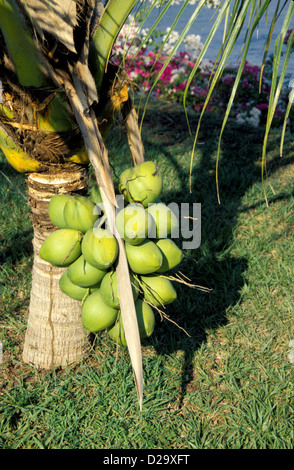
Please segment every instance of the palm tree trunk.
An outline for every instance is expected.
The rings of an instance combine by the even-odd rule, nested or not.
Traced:
[[[28,320],[23,349],[23,362],[32,364],[38,368],[49,369],[56,366],[64,366],[79,361],[88,350],[90,346],[87,332],[83,329],[81,319],[81,303],[66,296],[59,288],[59,280],[65,268],[52,267],[50,263],[43,261],[39,256],[40,247],[47,236],[57,228],[52,225],[48,215],[48,205],[51,198],[54,194],[67,193],[85,194],[87,171],[78,165],[63,165],[62,169],[56,170],[54,168],[47,172],[41,173],[31,173],[28,177],[28,184],[29,204],[31,208],[34,236],[33,240],[34,258],[32,273],[32,282]]]

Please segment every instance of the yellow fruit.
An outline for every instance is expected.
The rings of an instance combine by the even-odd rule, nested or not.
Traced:
[[[39,257],[55,266],[62,267],[67,267],[77,259],[81,254],[81,240],[83,234],[79,231],[71,229],[60,229],[53,232],[46,238],[41,247],[39,254]]]
[[[105,270],[101,270],[89,264],[86,260],[82,254],[78,259],[73,262],[68,268],[68,276],[71,282],[78,286],[83,287],[91,287],[99,284],[102,280],[106,273]]]
[[[146,239],[142,244],[138,245],[132,245],[126,242],[125,245],[127,259],[130,267],[133,272],[139,274],[148,274],[152,273],[156,271],[161,267],[163,259],[160,249],[156,245],[153,241]]]
[[[153,219],[144,208],[141,204],[137,204],[133,203],[128,205],[117,214],[115,223],[119,234],[125,241],[133,245],[137,245],[141,243],[145,240],[148,235],[148,232],[152,230],[154,223]]]
[[[100,287],[101,296],[106,304],[115,308],[119,308],[119,299],[117,285],[117,276],[116,271],[109,271],[105,276],[102,281]],[[137,282],[135,278],[131,275],[131,279],[133,295],[134,301],[138,298],[139,291],[139,287]]]
[[[162,191],[163,181],[157,167],[154,162],[148,161],[140,164],[131,169],[127,170],[121,175],[119,187],[120,192],[124,195],[125,200],[130,203],[135,202],[139,202],[146,207],[150,204],[156,201]]]
[[[144,293],[145,300],[156,306],[166,305],[172,302],[177,299],[177,294],[170,280],[164,277],[159,275],[153,276],[141,276],[141,280],[142,282],[141,286]]]
[[[163,260],[161,267],[157,271],[158,273],[162,273],[172,269],[181,263],[183,255],[182,251],[178,247],[172,240],[167,238],[163,238],[155,241],[156,246],[159,248],[162,254]]]
[[[178,220],[175,214],[171,210],[171,209],[162,202],[158,203],[150,204],[145,210],[154,218],[156,228],[156,232],[154,238],[163,238],[169,236],[173,231],[178,229]]]
[[[82,146],[81,148],[73,152],[73,154],[67,159],[72,162],[84,165],[89,163],[89,157],[85,146]]]
[[[12,167],[19,172],[34,172],[39,170],[42,165],[42,163],[37,160],[33,158],[14,143],[2,126],[0,124],[0,148],[5,156],[7,160]]]
[[[65,205],[69,200],[71,196],[68,194],[56,194],[51,198],[49,203],[48,210],[49,217],[53,224],[60,229],[66,228],[70,228],[66,223],[64,217],[64,207]]]
[[[98,218],[98,216],[95,212],[95,205],[89,198],[82,196],[70,196],[69,200],[65,204],[63,213],[65,221],[68,227],[73,229],[78,230],[84,233],[91,229]]]
[[[83,238],[82,245],[82,253],[87,262],[93,266],[99,269],[103,270],[107,270],[115,261],[117,257],[118,253],[118,244],[116,239],[113,234],[109,231],[101,228],[99,229],[94,228],[87,231]]]
[[[155,318],[154,313],[151,307],[145,302],[138,298],[135,304],[138,324],[139,334],[141,339],[151,336],[154,330],[155,324]],[[112,327],[107,330],[110,336],[114,341],[123,346],[127,346],[123,324],[122,317],[120,313],[117,321]]]
[[[117,309],[111,307],[106,304],[102,299],[101,294],[99,288],[95,292],[88,296],[83,304],[81,313],[82,323],[84,328],[89,331],[93,333],[103,330],[112,326],[115,322],[118,313]]]
[[[59,285],[62,292],[73,299],[82,301],[85,297],[86,295],[90,295],[92,293],[96,290],[97,290],[98,286],[94,286],[90,288],[81,287],[76,285],[71,282],[68,276],[68,270],[64,272],[59,281]]]

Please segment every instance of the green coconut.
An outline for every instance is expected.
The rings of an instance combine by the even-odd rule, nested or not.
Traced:
[[[115,261],[117,257],[118,253],[118,243],[115,237],[109,230],[101,228],[92,228],[86,232],[83,238],[82,245],[82,253],[87,262],[93,266],[99,269],[103,270],[107,270]]]
[[[100,288],[101,295],[105,303],[110,306],[115,308],[119,308],[120,304],[119,305],[119,300],[117,284],[117,276],[116,271],[108,271],[104,277],[101,283]],[[134,300],[138,299],[139,291],[139,287],[138,283],[134,277],[130,275]]]
[[[91,189],[90,192],[89,197],[90,201],[96,205],[97,204],[99,204],[103,202],[99,187],[98,186],[97,184],[94,184]]]
[[[101,270],[93,266],[87,262],[83,255],[82,255],[68,267],[68,275],[71,282],[81,287],[91,287],[99,284],[102,280],[106,273],[106,270]]]
[[[148,274],[152,273],[156,271],[161,267],[163,259],[162,254],[160,250],[152,240],[146,239],[139,245],[132,245],[126,242],[125,243],[126,254],[129,265],[131,269],[134,273],[141,274]]]
[[[81,301],[85,298],[86,295],[89,295],[98,289],[98,285],[90,288],[81,287],[76,285],[72,283],[68,276],[68,270],[66,270],[62,275],[59,281],[59,285],[62,292],[73,299]]]
[[[121,183],[119,185],[119,191],[123,194],[126,201],[130,203],[139,202],[145,207],[154,202],[155,202],[161,193],[163,185],[162,177],[158,170],[158,169],[154,162],[148,161],[140,164],[131,169],[125,171],[121,179]]]
[[[106,329],[112,326],[115,322],[118,313],[117,309],[113,308],[106,304],[103,300],[99,289],[98,289],[87,297],[83,304],[81,314],[82,323],[84,328],[90,332],[95,333],[102,330]]]
[[[152,217],[148,213],[142,205],[137,203],[133,203],[128,205],[117,214],[115,224],[116,222],[116,227],[119,234],[125,241],[133,245],[137,245],[142,243],[148,236],[148,232],[153,230],[154,221]]]
[[[71,196],[64,206],[64,218],[67,225],[70,228],[78,230],[84,233],[93,227],[94,223],[98,218],[97,211],[95,211],[95,205],[89,198],[82,196]]]
[[[134,168],[132,167],[130,168],[128,168],[122,172],[119,176],[118,187],[121,194],[124,194],[124,192],[126,188],[127,181],[130,173],[132,172]]]
[[[174,213],[168,206],[161,202],[157,203],[151,204],[145,209],[152,217],[155,222],[156,232],[154,235],[154,238],[163,238],[169,236],[173,231],[178,229],[179,225],[177,217]]]
[[[177,294],[170,280],[160,275],[153,276],[141,276],[141,287],[143,291],[145,300],[156,306],[160,306],[169,304],[177,299]]]
[[[60,267],[67,267],[77,259],[81,254],[81,242],[83,234],[80,231],[71,229],[60,229],[53,232],[46,238],[41,247],[39,254],[39,257],[55,266]]]
[[[141,339],[151,336],[154,330],[155,326],[155,316],[153,311],[151,307],[147,303],[140,299],[136,299],[135,306],[138,324],[139,334]],[[117,343],[123,346],[127,346],[127,345],[123,323],[122,316],[120,313],[118,319],[112,327],[107,330],[111,338]]]
[[[172,269],[181,263],[183,255],[183,253],[179,247],[169,238],[163,238],[155,241],[156,246],[159,248],[162,254],[163,260],[161,267],[157,271],[158,273],[162,273]]]
[[[57,228],[61,229],[66,228],[71,228],[69,227],[68,227],[64,218],[64,207],[66,203],[67,203],[71,196],[68,194],[56,194],[50,199],[48,207],[48,214],[51,221]]]

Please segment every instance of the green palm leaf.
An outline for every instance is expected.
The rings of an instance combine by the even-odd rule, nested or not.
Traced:
[[[268,110],[265,134],[264,139],[262,153],[262,180],[266,169],[266,151],[268,138],[273,118],[281,92],[285,77],[290,56],[293,40],[293,30],[290,36],[285,55],[280,76],[278,75],[281,61],[282,48],[294,11],[294,2],[291,1],[288,8],[280,33],[276,40],[275,45],[274,60],[272,76],[272,82]],[[284,137],[285,127],[285,120],[282,135],[282,143]],[[290,111],[288,104],[288,108],[286,111],[286,118]],[[264,191],[266,202],[267,199],[265,191]]]
[[[218,200],[220,201],[218,182],[218,168],[222,137],[239,85],[253,35],[258,32],[259,23],[264,17],[269,23],[269,31],[264,45],[263,60],[261,68],[259,90],[261,86],[265,63],[268,55],[277,21],[288,4],[288,10],[284,19],[279,37],[276,41],[274,53],[274,61],[271,92],[268,105],[268,113],[262,153],[262,179],[265,169],[266,145],[274,114],[285,78],[292,46],[293,36],[289,38],[280,76],[277,75],[281,64],[283,42],[293,16],[294,2],[278,0],[272,18],[267,17],[271,0],[222,0],[211,19],[214,21],[200,53],[189,76],[183,95],[183,106],[186,114],[188,127],[191,133],[187,110],[187,98],[191,84],[200,65],[216,33],[224,23],[223,39],[217,52],[215,61],[208,87],[207,93],[194,135],[194,140],[191,153],[190,172],[190,192],[191,190],[191,176],[195,149],[203,116],[214,91],[221,78],[232,52],[241,33],[245,30],[245,36],[239,56],[240,61],[237,69],[235,78],[224,116],[219,138],[216,162],[216,183]],[[207,2],[200,0],[196,5],[193,15],[188,20],[178,39],[165,59],[163,64],[149,90],[142,115],[141,128],[143,121],[148,101],[166,68],[174,56],[176,52],[192,25],[196,20],[201,10]],[[184,0],[175,19],[170,21],[171,27],[155,57],[155,62],[161,55],[165,44],[176,27],[179,19],[183,14],[189,2]],[[153,24],[148,34],[140,47],[144,47],[162,18],[168,12],[172,2],[168,0],[164,5],[157,19]],[[291,107],[289,103],[286,112],[281,141],[281,149],[283,144],[286,123]],[[144,23],[154,8],[154,1],[144,17]],[[139,49],[134,56],[133,61],[139,53]]]
[[[160,70],[150,88],[143,113],[141,121],[141,128],[143,121],[146,110],[147,104],[152,93],[168,65],[174,56],[180,45],[183,42],[191,27],[195,21],[203,7],[205,6],[206,0],[200,0],[194,12],[184,27],[178,39],[167,56]],[[189,0],[185,0],[183,5],[177,15],[170,28],[170,29],[156,55],[155,62],[156,63],[162,53],[165,44],[167,43],[179,20],[189,3]]]

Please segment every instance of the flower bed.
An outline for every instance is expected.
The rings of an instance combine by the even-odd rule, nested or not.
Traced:
[[[169,52],[178,38],[178,34],[174,31],[159,54],[159,43],[152,39],[140,49],[140,45],[146,36],[147,30],[138,31],[136,23],[123,28],[113,49],[114,55],[114,61],[118,64],[124,64],[124,68],[135,92],[144,93],[150,93],[158,99],[162,99],[183,103],[184,92],[191,72],[193,68],[202,45],[199,36],[189,35],[184,44],[186,50],[176,53],[165,68],[163,68]],[[230,114],[230,117],[240,122],[246,122],[255,126],[264,125],[266,121],[271,84],[272,64],[270,58],[265,64],[260,91],[259,86],[261,67],[246,62],[244,67],[239,85]],[[214,62],[203,59],[190,85],[186,98],[186,106],[200,113],[203,108],[210,80],[214,75]],[[238,67],[229,64],[225,69],[209,101],[206,112],[212,112],[224,115],[231,93]],[[276,109],[272,126],[282,126],[284,114],[288,101],[288,92],[285,85]],[[156,79],[161,72],[160,80]],[[162,42],[166,36],[162,34]]]

